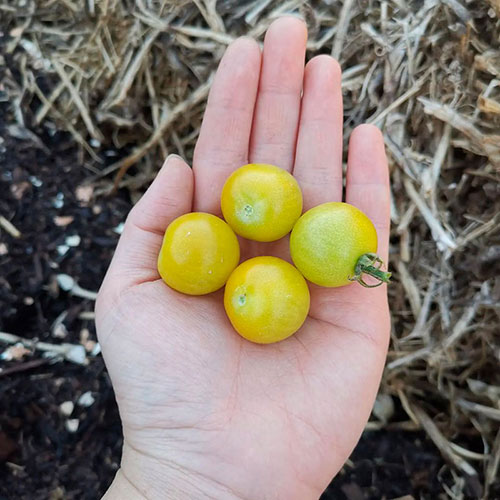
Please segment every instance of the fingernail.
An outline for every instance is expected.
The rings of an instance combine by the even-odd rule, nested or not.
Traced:
[[[160,170],[165,168],[166,170],[171,163],[173,159],[181,162],[185,162],[184,161],[178,154],[172,154],[169,154],[165,160]]]
[[[175,158],[179,160],[183,161],[182,157],[177,154],[173,153],[172,153],[168,155],[165,161],[165,163],[167,163],[171,160]]]

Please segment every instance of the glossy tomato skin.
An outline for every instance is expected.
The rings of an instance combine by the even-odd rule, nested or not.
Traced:
[[[285,339],[297,331],[304,322],[309,312],[310,298],[308,286],[301,274],[290,263],[275,257],[257,257],[248,260],[239,265],[231,275],[226,285],[224,299],[224,305],[228,316],[235,330],[243,337],[255,343],[266,344],[277,342]]]
[[[374,225],[364,213],[350,204],[338,202],[332,202],[316,206],[303,214],[294,227],[290,237],[290,249],[292,260],[297,268],[307,280],[318,285],[329,287],[338,287],[352,283],[349,278],[355,275],[355,267],[358,260],[363,254],[377,252],[377,234]]]
[[[158,260],[158,272],[167,285],[180,292],[191,295],[204,295],[215,291],[223,287],[231,273],[238,264],[240,256],[239,244],[236,236],[230,227],[221,219],[211,214],[195,212],[183,215],[174,220],[167,228],[164,237]]]
[[[293,226],[302,213],[302,195],[299,185],[292,175],[277,166],[265,164],[249,164],[238,169],[228,178],[222,190],[221,207],[224,218],[237,234],[251,240],[266,242],[278,240],[290,232]]]

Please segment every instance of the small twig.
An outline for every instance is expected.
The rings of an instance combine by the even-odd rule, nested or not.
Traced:
[[[198,89],[191,94],[190,98],[182,102],[173,108],[169,114],[164,117],[157,128],[146,142],[137,148],[132,154],[121,160],[102,170],[95,178],[99,178],[104,177],[117,170],[119,171],[115,179],[115,186],[117,186],[121,179],[130,167],[146,155],[149,150],[158,143],[172,124],[189,109],[205,99],[207,97],[212,81],[212,76],[208,80],[198,87]]]
[[[52,91],[49,97],[46,97],[39,109],[37,111],[35,117],[35,122],[38,126],[42,122],[47,114],[51,109],[54,105],[54,103],[59,97],[65,89],[66,87],[65,83],[61,81]],[[74,69],[70,74],[68,78],[72,79],[76,72]]]
[[[417,207],[422,216],[429,227],[438,247],[442,251],[448,251],[453,250],[458,246],[451,235],[446,231],[435,217],[423,199],[415,189],[412,182],[408,179],[404,179],[404,185],[407,193]]]
[[[120,85],[118,94],[107,107],[110,108],[119,104],[124,100],[140,68],[144,62],[144,60],[152,45],[160,33],[160,30],[154,29],[148,35],[128,67],[127,71],[120,80]]]
[[[422,181],[422,185],[424,193],[430,193],[434,210],[436,206],[436,200],[435,202],[437,185],[443,164],[449,149],[451,133],[451,126],[446,123],[444,131],[436,151],[431,168],[424,171]]]
[[[376,114],[368,119],[366,123],[376,124],[380,122],[389,114],[396,109],[402,104],[419,92],[422,87],[427,80],[433,68],[431,67],[416,81],[412,87],[380,112],[381,113]]]
[[[79,319],[84,320],[92,321],[95,320],[95,312],[93,311],[82,311],[78,316]]]
[[[86,357],[86,352],[84,346],[79,344],[71,344],[67,343],[59,344],[53,344],[27,339],[5,332],[0,332],[0,341],[9,344],[14,344],[21,343],[26,347],[32,348],[38,350],[63,356],[68,361],[78,364],[86,364],[88,361]]]
[[[455,453],[448,440],[443,435],[431,418],[419,407],[413,405],[413,412],[428,435],[440,451],[444,458],[445,458],[458,469],[460,470],[469,476],[477,477],[477,473],[473,467],[465,460],[460,456]]]
[[[353,8],[354,0],[345,0],[343,4],[337,24],[337,31],[335,35],[331,54],[334,58],[338,60],[341,56],[342,50],[351,19],[355,11]]]
[[[497,213],[488,221],[466,234],[461,234],[457,239],[457,249],[465,246],[472,241],[476,241],[479,237],[484,235],[490,232],[500,229],[500,213]]]
[[[94,125],[90,116],[90,114],[87,108],[83,102],[78,91],[75,87],[66,73],[62,65],[57,61],[53,59],[53,65],[69,92],[76,106],[77,107],[90,135],[99,141],[103,141],[104,138],[102,134]]]
[[[228,45],[232,43],[235,39],[233,36],[223,33],[213,31],[208,29],[200,28],[193,26],[172,26],[171,28],[176,31],[190,37],[196,37],[211,40],[224,45]]]
[[[478,413],[491,419],[496,421],[500,421],[500,409],[498,409],[487,406],[466,400],[460,397],[456,402],[460,407],[466,410],[470,411],[474,413]]]
[[[455,129],[460,131],[470,140],[478,154],[486,155],[494,165],[500,166],[500,135],[486,134],[479,130],[471,120],[459,113],[449,106],[420,96],[418,100],[423,104],[425,113],[433,116],[449,124]]]
[[[66,274],[59,274],[56,278],[60,288],[67,292],[68,292],[75,296],[86,299],[95,301],[99,293],[88,290],[81,287],[76,283],[75,279],[70,276]]]
[[[400,277],[400,282],[402,283],[409,301],[414,318],[418,317],[422,306],[421,299],[418,287],[415,281],[408,270],[405,264],[399,259],[396,264]]]
[[[499,469],[500,463],[500,427],[497,432],[493,447],[488,463],[485,476],[486,476],[486,487],[488,488],[495,480],[499,476],[497,474]],[[499,10],[500,12],[500,5]]]
[[[387,364],[386,369],[390,371],[402,366],[409,364],[416,360],[425,358],[429,355],[433,348],[433,345],[428,345],[422,348],[411,352],[394,360]]]
[[[437,278],[435,274],[432,274],[422,305],[420,309],[414,326],[411,332],[400,340],[406,342],[407,342],[416,338],[428,338],[430,330],[434,322],[435,316],[428,322],[428,318],[432,302],[433,301],[437,282]]]
[[[245,22],[250,25],[252,26],[254,25],[256,20],[263,10],[267,8],[268,6],[273,0],[263,0],[259,2],[256,2],[256,6],[251,9],[245,16]]]
[[[67,129],[72,135],[76,142],[80,144],[88,153],[96,163],[102,163],[102,161],[92,148],[74,126],[72,125],[70,120],[51,103],[47,99],[33,77],[32,86],[35,93],[39,98],[41,102],[50,107],[52,114],[63,122],[67,128]]]
[[[55,361],[53,358],[45,358],[43,359],[39,359],[17,364],[7,368],[0,368],[0,377],[2,377],[30,370]]]
[[[466,308],[459,319],[454,326],[450,335],[443,340],[439,349],[437,349],[433,356],[438,356],[442,351],[446,351],[462,337],[466,332],[468,327],[474,318],[482,302],[488,294],[488,282],[484,282],[481,287],[480,291],[477,292],[472,300],[470,305]]]

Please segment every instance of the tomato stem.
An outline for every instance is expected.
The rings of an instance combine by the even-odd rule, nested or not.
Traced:
[[[373,253],[366,253],[359,258],[355,267],[355,272],[354,276],[350,277],[350,281],[356,281],[365,287],[370,288],[378,287],[384,283],[390,283],[391,273],[382,270],[381,267],[383,263],[382,259]],[[371,285],[365,282],[363,278],[363,274],[367,274],[378,280],[378,282]]]

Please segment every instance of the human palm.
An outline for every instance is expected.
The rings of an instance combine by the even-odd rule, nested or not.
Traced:
[[[329,56],[316,56],[304,67],[306,30],[301,20],[285,17],[271,24],[266,37],[262,56],[257,43],[243,37],[227,49],[212,87],[191,170],[180,157],[171,155],[149,190],[132,211],[99,295],[96,309],[98,334],[119,405],[125,437],[121,476],[140,498],[215,498],[298,499],[317,498],[351,453],[369,416],[383,368],[389,335],[389,319],[385,286],[369,290],[355,284],[335,290],[311,286],[311,311],[297,334],[277,344],[259,345],[246,341],[234,331],[224,311],[221,291],[202,297],[184,296],[167,287],[158,276],[156,261],[165,228],[175,217],[192,210],[220,214],[219,200],[222,186],[230,172],[248,162],[273,163],[294,173],[303,191],[305,208],[342,199],[342,105],[339,65]],[[380,131],[370,126],[360,126],[351,135],[346,184],[346,200],[366,212],[377,227],[380,255],[387,260],[389,195],[387,165]],[[288,239],[266,244],[240,240],[243,259],[259,255],[275,255],[289,260]]]

